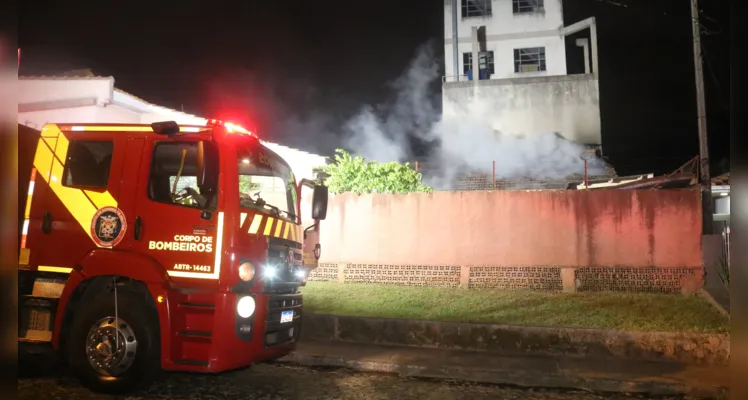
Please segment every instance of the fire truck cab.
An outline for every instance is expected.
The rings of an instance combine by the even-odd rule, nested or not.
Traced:
[[[301,329],[303,299],[299,289],[305,282],[304,251],[319,257],[319,244],[304,247],[304,239],[327,214],[327,187],[310,180],[297,181],[285,160],[264,146],[255,134],[234,124],[211,120],[204,126],[181,126],[172,121],[148,125],[48,124],[42,129],[35,153],[20,234],[19,269],[19,351],[32,351],[47,347],[74,372],[83,384],[94,390],[114,393],[128,391],[148,382],[157,370],[204,372],[219,372],[282,357],[293,351]],[[304,230],[300,213],[302,185],[313,188],[311,224]]]

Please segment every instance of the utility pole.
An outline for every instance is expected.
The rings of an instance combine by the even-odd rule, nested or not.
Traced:
[[[702,234],[713,234],[713,214],[710,171],[709,166],[709,157],[707,137],[707,127],[703,72],[702,54],[700,33],[698,0],[689,0],[691,4],[692,28],[694,51],[694,61],[696,88],[697,104],[697,116],[699,140],[700,170],[700,177],[702,208]]]

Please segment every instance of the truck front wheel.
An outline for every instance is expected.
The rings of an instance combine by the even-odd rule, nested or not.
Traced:
[[[149,383],[160,367],[159,324],[156,310],[144,300],[144,295],[120,289],[118,293],[116,313],[114,292],[102,294],[79,306],[72,325],[68,342],[69,363],[74,372],[83,385],[95,391],[110,393],[125,393]]]

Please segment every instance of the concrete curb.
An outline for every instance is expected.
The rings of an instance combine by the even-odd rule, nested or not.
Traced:
[[[654,332],[632,332],[592,329],[534,327],[490,324],[455,323],[415,320],[354,317],[305,313],[301,335],[303,340],[311,340],[444,349],[486,351],[503,354],[528,354],[562,356],[577,356],[603,358],[607,357],[678,362],[699,365],[729,365],[730,339],[729,334],[709,334]]]
[[[703,288],[700,288],[697,294],[708,302],[719,312],[730,320],[730,313],[720,304],[714,298],[708,291]]]
[[[508,385],[529,388],[555,388],[572,389],[596,392],[610,392],[657,395],[683,395],[698,398],[726,399],[730,390],[719,387],[694,386],[678,382],[670,382],[653,380],[628,380],[591,376],[583,377],[578,375],[537,373],[515,370],[496,370],[477,368],[444,366],[432,367],[421,365],[349,359],[343,357],[308,354],[295,352],[277,362],[313,367],[329,367],[346,368],[363,372],[374,372],[398,374],[403,377],[451,380],[489,384]]]

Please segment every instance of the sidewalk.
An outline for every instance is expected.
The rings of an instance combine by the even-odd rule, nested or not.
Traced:
[[[354,343],[310,341],[300,341],[296,351],[280,361],[307,366],[345,367],[360,371],[396,373],[408,377],[435,378],[530,387],[545,387],[578,389],[603,392],[615,392],[661,394],[680,394],[698,397],[722,398],[729,384],[729,367],[708,366],[704,367],[667,362],[638,361],[617,359],[598,359],[567,357],[529,356],[508,356],[482,352],[371,345]]]

